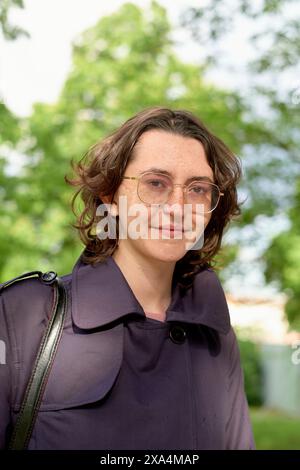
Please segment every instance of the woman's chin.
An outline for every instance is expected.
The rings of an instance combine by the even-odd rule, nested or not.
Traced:
[[[165,262],[176,262],[182,258],[186,253],[186,241],[177,239],[168,239],[164,240],[145,240],[144,248],[143,251],[151,256],[151,258]]]

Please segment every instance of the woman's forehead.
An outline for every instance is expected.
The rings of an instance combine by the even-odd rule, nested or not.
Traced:
[[[133,154],[133,158],[127,167],[133,169],[137,172],[142,172],[150,170],[154,167],[157,169],[168,172],[171,176],[176,177],[177,173],[184,174],[191,178],[191,171],[194,176],[204,176],[213,177],[213,172],[207,161],[204,148],[200,141],[190,137],[187,137],[156,129],[143,133],[135,147]]]
[[[205,153],[202,143],[198,140],[194,138],[188,136],[184,136],[179,134],[170,132],[160,129],[152,129],[143,133],[138,140],[135,146],[135,153],[147,153],[147,151],[154,149],[157,151],[164,152],[184,151],[186,153],[192,152],[193,153]]]

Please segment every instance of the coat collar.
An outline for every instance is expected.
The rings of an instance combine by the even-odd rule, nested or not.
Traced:
[[[82,329],[90,329],[100,327],[116,320],[128,314],[134,313],[145,318],[144,310],[134,295],[123,274],[111,255],[106,260],[93,266],[82,262],[81,254],[72,271],[72,318],[76,326]],[[223,289],[214,271],[209,268],[197,274],[191,287],[183,297],[180,293],[180,289],[175,284],[172,294],[172,300],[166,313],[166,321],[179,321],[188,323],[201,324],[208,326],[224,334],[230,330],[230,318],[227,304]]]

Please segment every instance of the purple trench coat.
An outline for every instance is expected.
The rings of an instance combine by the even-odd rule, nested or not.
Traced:
[[[214,271],[208,268],[197,275],[191,288],[184,297],[175,284],[172,290],[172,299],[164,322],[147,317],[113,258],[93,266],[84,264],[80,256],[70,275],[61,276],[68,293],[67,316],[62,336],[29,443],[29,449],[97,449],[108,450],[163,449],[167,450],[238,449],[255,449],[249,417],[237,340],[231,325],[227,304],[222,287]],[[37,278],[20,280],[6,288],[0,296],[0,341],[5,347],[5,360],[0,360],[0,448],[6,448],[12,426],[19,412],[25,388],[30,376],[41,338],[46,326],[52,303],[53,288],[44,284]]]

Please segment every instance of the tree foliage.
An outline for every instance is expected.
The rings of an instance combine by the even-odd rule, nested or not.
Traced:
[[[19,216],[14,199],[15,191],[19,181],[15,176],[7,174],[7,169],[9,161],[9,155],[13,152],[17,145],[21,135],[20,128],[20,121],[6,106],[2,96],[0,96],[0,216],[1,220],[0,243],[0,271],[5,265],[10,256],[17,247],[14,243],[14,238],[12,226]],[[13,2],[2,2],[0,5],[0,27],[5,37],[13,38],[12,30],[8,25],[8,10]]]
[[[207,51],[206,62],[208,67],[226,67],[229,63],[228,59],[235,49],[222,49],[222,45],[238,24],[246,25],[250,32],[248,42],[256,53],[246,64],[247,81],[250,85],[246,91],[237,90],[252,107],[255,114],[261,114],[261,108],[265,117],[265,129],[269,136],[263,144],[255,145],[250,140],[248,148],[244,148],[243,161],[247,178],[243,181],[249,197],[244,211],[243,220],[245,224],[254,223],[257,217],[263,215],[271,217],[278,214],[286,214],[290,222],[290,229],[275,237],[263,256],[266,266],[265,272],[267,281],[277,281],[279,288],[284,290],[288,296],[286,310],[291,326],[300,327],[300,284],[299,203],[300,171],[299,147],[300,143],[300,83],[298,78],[300,70],[300,13],[299,2],[292,0],[262,0],[255,2],[248,0],[236,0],[228,1],[210,0],[205,6],[188,9],[183,20],[184,26],[189,29],[200,46]]]
[[[24,4],[23,0],[1,0],[0,5],[0,28],[2,31],[4,37],[8,40],[13,40],[21,36],[30,36],[26,31],[19,27],[11,24],[9,20],[9,13],[11,9],[16,7],[20,8],[24,8]]]
[[[300,178],[298,178],[294,203],[289,212],[290,228],[274,238],[269,248],[265,253],[266,265],[266,276],[269,281],[277,281],[282,289],[286,292],[287,296],[286,311],[289,322],[292,327],[300,330],[300,239]]]

